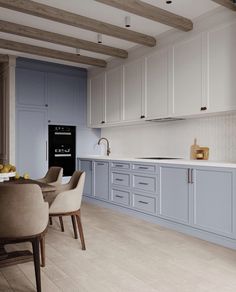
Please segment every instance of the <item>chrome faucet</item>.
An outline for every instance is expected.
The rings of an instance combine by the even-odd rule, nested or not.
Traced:
[[[108,139],[104,137],[103,137],[99,139],[98,144],[99,146],[102,140],[105,140],[107,144],[107,156],[109,156],[111,152],[111,148],[110,148]]]

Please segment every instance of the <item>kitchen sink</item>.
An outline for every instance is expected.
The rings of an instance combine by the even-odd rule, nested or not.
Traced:
[[[143,159],[158,160],[169,160],[176,159],[180,159],[182,158],[170,157],[144,157],[140,158],[137,159]]]

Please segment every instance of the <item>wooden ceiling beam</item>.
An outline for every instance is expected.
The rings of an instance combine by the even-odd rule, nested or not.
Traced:
[[[160,23],[185,31],[189,31],[193,29],[193,25],[192,21],[184,17],[175,14],[168,11],[139,0],[94,0],[96,1],[116,8],[135,14],[145,18],[147,18]]]
[[[0,48],[31,54],[41,56],[68,61],[76,63],[89,65],[101,67],[106,67],[106,62],[103,60],[89,57],[70,53],[46,48],[36,46],[22,43],[9,40],[1,39],[0,40]]]
[[[225,7],[230,9],[234,11],[236,11],[236,2],[234,5],[233,0],[211,0],[214,2],[220,5],[225,6]]]
[[[39,3],[29,0],[0,0],[0,7],[1,7],[28,14],[69,25],[96,32],[111,36],[117,38],[140,44],[152,47],[156,45],[156,39],[148,35],[133,31],[117,26],[107,23],[83,16],[67,11],[43,4]]]
[[[0,63],[5,63],[9,61],[9,59],[8,55],[0,54]]]
[[[21,36],[35,39],[48,42],[62,45],[75,48],[78,48],[94,52],[121,58],[128,58],[128,52],[124,50],[88,41],[72,37],[46,31],[18,24],[0,20],[0,31],[3,32]]]

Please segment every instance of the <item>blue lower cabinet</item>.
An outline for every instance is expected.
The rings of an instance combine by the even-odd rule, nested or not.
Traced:
[[[126,206],[130,206],[130,192],[128,190],[124,190],[112,188],[111,191],[111,201],[118,204]]]
[[[86,174],[84,187],[84,191],[83,194],[87,196],[92,196],[92,161],[90,160],[84,160],[82,159],[78,161],[78,168],[80,171],[84,171]]]
[[[133,198],[132,207],[135,209],[137,209],[143,212],[152,214],[156,214],[157,210],[156,206],[157,206],[156,202],[156,198],[154,197],[149,197],[151,196],[135,193],[133,193]]]
[[[193,191],[194,200],[193,217],[193,226],[201,229],[225,236],[231,237],[235,237],[235,230],[236,224],[234,216],[236,208],[236,204],[234,196],[234,173],[232,170],[208,169],[195,169],[193,179],[194,188]]]
[[[107,200],[109,199],[109,162],[105,161],[94,161],[94,196],[100,199]]]
[[[190,175],[191,171],[189,168],[176,166],[162,166],[160,171],[161,175],[160,209],[160,216],[166,219],[171,220],[175,222],[187,224],[191,223],[190,222],[190,192],[191,188],[190,181]]]

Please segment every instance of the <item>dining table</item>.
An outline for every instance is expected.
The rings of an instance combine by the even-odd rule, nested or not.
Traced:
[[[8,243],[5,241],[1,241],[1,238],[0,241],[0,268],[12,265],[28,262],[33,260],[33,255],[31,254],[33,253],[28,250],[23,250],[7,252],[4,246]],[[36,180],[30,179],[18,178],[20,179],[11,179],[8,181],[1,182],[1,184],[5,186],[5,185],[30,184],[35,184],[37,185],[41,188],[43,196],[45,201],[50,201],[49,197],[54,195],[57,187],[46,183],[40,182]]]

